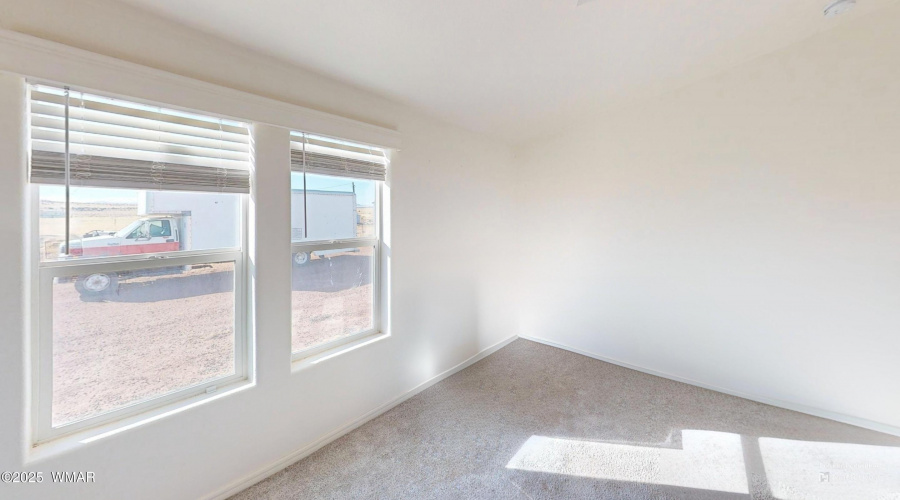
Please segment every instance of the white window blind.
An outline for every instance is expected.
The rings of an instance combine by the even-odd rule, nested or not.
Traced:
[[[214,117],[205,116],[41,85],[31,87],[31,119],[32,151],[30,175],[31,182],[45,184],[66,184],[66,148],[68,135],[69,182],[72,186],[249,193],[249,131],[245,124]]]
[[[386,165],[387,161],[383,149],[302,133],[292,132],[291,150],[291,165],[292,171],[362,179],[368,179],[381,181],[385,180]]]

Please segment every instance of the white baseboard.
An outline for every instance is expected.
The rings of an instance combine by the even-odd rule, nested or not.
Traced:
[[[637,371],[742,398],[773,406],[840,422],[871,430],[893,435],[900,436],[900,428],[891,425],[808,406],[801,404],[732,390],[645,368],[593,353],[541,338],[520,335],[519,338],[532,341],[572,352]]]
[[[517,336],[512,336],[483,350],[455,366],[437,375],[386,403],[335,429],[311,443],[268,465],[257,471],[229,484],[204,498],[208,500],[223,500],[259,482],[306,457],[335,440],[343,436],[444,379],[466,368],[492,354],[518,338]]]

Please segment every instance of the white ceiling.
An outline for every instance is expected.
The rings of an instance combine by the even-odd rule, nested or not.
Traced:
[[[593,0],[577,7],[577,0],[196,0],[120,0],[169,19],[415,107],[472,130],[493,135],[514,144],[556,131],[604,108],[666,91],[780,48],[890,4],[896,0],[858,0],[857,8],[845,15],[827,19],[821,13],[827,0]]]

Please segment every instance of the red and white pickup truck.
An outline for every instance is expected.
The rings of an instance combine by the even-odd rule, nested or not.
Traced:
[[[179,217],[147,217],[135,221],[117,232],[105,233],[93,231],[80,239],[71,241],[71,248],[69,255],[76,257],[94,257],[143,254],[182,250],[182,231]],[[60,255],[65,257],[66,249],[64,243],[60,248]]]
[[[92,230],[78,238],[71,238],[69,253],[64,245],[60,250],[60,259],[124,256],[145,254],[149,255],[177,251],[206,250],[240,247],[239,230],[241,197],[226,193],[200,193],[169,191],[143,191],[138,196],[137,211],[140,217],[118,231]],[[118,280],[131,277],[149,275],[172,274],[184,271],[182,266],[162,266],[150,265],[144,270],[95,273],[75,277],[75,286],[84,299],[104,299],[118,294]]]
[[[155,253],[182,250],[189,239],[183,223],[184,218],[179,216],[155,216],[138,219],[119,231],[114,232],[92,231],[70,242],[71,250],[67,256],[65,243],[60,248],[60,259],[85,257],[101,257]],[[115,294],[118,288],[119,279],[136,275],[135,272],[115,272],[111,273],[94,273],[75,277],[75,287],[84,299],[103,299]],[[152,274],[168,274],[178,272],[178,268],[159,268],[153,270]],[[137,275],[150,274],[147,270]]]

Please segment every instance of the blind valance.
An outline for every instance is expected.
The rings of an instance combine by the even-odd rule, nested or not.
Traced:
[[[291,165],[292,171],[362,179],[367,179],[384,181],[386,173],[386,157],[382,149],[303,133],[291,133]]]
[[[65,184],[67,144],[69,159],[69,181],[72,186],[249,193],[249,131],[246,125],[232,121],[51,87],[34,85],[31,89],[31,123],[32,151],[30,182],[46,184]]]

